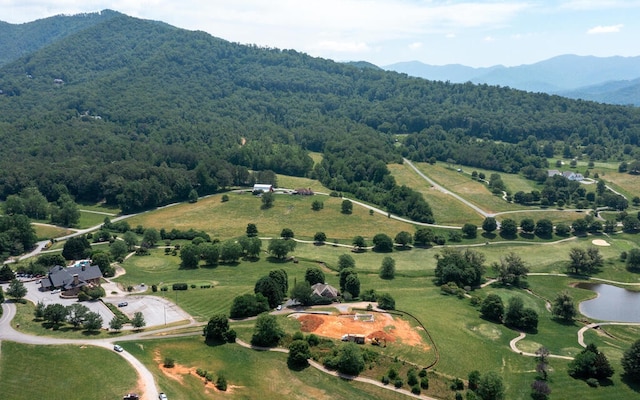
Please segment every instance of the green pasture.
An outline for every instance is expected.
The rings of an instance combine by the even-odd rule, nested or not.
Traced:
[[[65,228],[54,226],[48,225],[32,224],[36,234],[38,240],[45,240],[62,236],[72,233],[72,231]]]
[[[435,189],[412,169],[406,165],[394,164],[389,164],[387,166],[397,183],[411,188],[421,193],[430,206],[437,224],[446,225],[462,226],[466,223],[472,223],[478,225],[482,223],[483,219],[479,214],[464,204],[454,199],[450,196]]]
[[[111,219],[121,213],[120,207],[113,205],[109,205],[102,203],[79,203],[78,206],[79,210],[84,211],[84,210],[108,214],[111,214],[103,216],[110,216]]]
[[[278,237],[283,228],[289,228],[293,230],[297,238],[312,240],[316,232],[325,232],[329,241],[337,240],[342,243],[350,244],[354,236],[359,235],[371,237],[380,232],[399,232],[403,230],[413,232],[414,227],[410,224],[390,219],[383,215],[375,213],[371,216],[365,208],[354,206],[352,215],[341,214],[341,199],[327,196],[300,196],[276,194],[273,208],[262,210],[260,198],[247,193],[228,193],[229,201],[221,202],[221,195],[215,195],[191,204],[185,203],[132,217],[128,221],[131,226],[142,225],[146,227],[187,230],[191,228],[205,231],[215,238],[225,239],[245,235],[247,223],[256,223],[260,237]],[[324,202],[324,209],[317,211],[310,210],[313,200],[320,200]]]
[[[90,228],[102,224],[104,221],[105,217],[113,218],[114,217],[89,211],[80,211],[80,217],[78,225],[78,228],[83,229]]]
[[[185,400],[209,399],[216,396],[232,399],[258,398],[267,400],[294,399],[323,399],[330,400],[338,398],[351,399],[379,399],[398,400],[406,397],[388,390],[383,390],[373,386],[339,379],[310,367],[299,371],[290,370],[287,366],[286,354],[275,352],[260,352],[244,348],[236,344],[206,345],[200,336],[186,338],[124,342],[120,344],[144,363],[152,372],[157,380],[158,387],[167,394],[170,399]],[[211,372],[215,380],[221,372],[229,383],[227,393],[219,393],[213,387],[213,383],[204,384],[204,379],[194,373],[198,368]],[[173,378],[163,371],[161,365],[166,357],[173,358],[177,366],[168,372],[180,378]],[[184,374],[175,373],[179,368]],[[185,373],[187,369],[191,369],[191,373]]]
[[[4,340],[0,345],[0,392],[4,400],[49,399],[68,399],[87,400],[120,399],[126,393],[139,391],[136,372],[124,359],[111,350],[91,346],[69,345],[46,346],[21,344]]]
[[[454,168],[449,168],[442,164],[431,165],[426,163],[415,163],[416,166],[426,175],[447,189],[463,197],[487,212],[492,213],[526,209],[526,207],[512,203],[508,203],[499,196],[493,195],[484,183],[472,180],[470,176],[461,172],[457,172]]]

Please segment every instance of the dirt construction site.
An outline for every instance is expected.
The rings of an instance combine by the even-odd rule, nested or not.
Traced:
[[[295,318],[301,323],[301,331],[335,339],[340,339],[347,334],[364,335],[369,342],[376,338],[387,343],[393,343],[429,348],[423,339],[418,328],[413,327],[406,321],[385,313],[328,314],[322,313],[294,313],[289,316]]]

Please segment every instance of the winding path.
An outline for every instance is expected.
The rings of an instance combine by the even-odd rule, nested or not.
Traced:
[[[324,373],[346,380],[366,383],[384,389],[399,393],[403,395],[419,399],[428,400],[440,400],[438,399],[423,395],[416,395],[405,389],[399,389],[390,384],[384,384],[380,381],[368,378],[340,373],[338,371],[326,369],[323,365],[309,358],[309,365]],[[276,352],[289,353],[289,349],[279,348],[271,348],[255,346],[238,339],[236,339],[236,343],[241,346],[247,348],[259,351],[272,351]]]

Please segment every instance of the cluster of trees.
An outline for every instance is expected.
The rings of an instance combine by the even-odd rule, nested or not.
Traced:
[[[43,302],[38,302],[34,311],[34,315],[36,319],[43,320],[50,324],[55,330],[65,321],[69,323],[76,329],[81,327],[88,331],[96,331],[101,329],[103,320],[99,313],[92,312],[84,305],[77,303],[67,306],[57,303],[49,304],[45,306]]]
[[[232,239],[221,242],[207,242],[198,237],[191,242],[180,247],[181,268],[186,269],[197,269],[202,259],[208,265],[215,265],[220,262],[227,263],[236,263],[242,256],[251,259],[257,259],[261,253],[262,242],[259,238],[243,236],[236,240]]]
[[[235,342],[236,338],[236,331],[230,328],[227,316],[223,314],[215,314],[210,319],[207,324],[203,329],[203,336],[205,336],[205,342],[209,343],[230,342]]]
[[[288,277],[286,271],[282,269],[270,271],[268,275],[261,277],[256,283],[254,287],[254,294],[260,294],[266,298],[270,308],[275,308],[283,302],[287,295],[289,290],[288,281]]]
[[[525,308],[522,298],[515,296],[510,298],[505,309],[502,298],[496,294],[489,294],[482,302],[480,308],[481,315],[485,318],[499,323],[503,323],[507,326],[526,331],[536,331],[538,323],[538,315],[536,311],[530,308]]]
[[[469,249],[463,251],[453,248],[445,248],[439,254],[435,255],[437,262],[435,270],[436,284],[443,285],[451,282],[460,287],[474,287],[479,285],[482,281],[482,277],[486,269],[484,263],[486,258],[482,253]]]
[[[79,221],[80,215],[77,205],[69,194],[67,189],[63,184],[55,183],[49,193],[51,198],[46,198],[37,187],[32,186],[23,188],[18,194],[14,194],[7,196],[4,206],[5,213],[9,215],[25,215],[33,219],[43,220],[49,217],[52,223],[68,227],[76,225]]]
[[[576,355],[574,359],[569,363],[568,370],[569,375],[575,378],[585,379],[591,385],[597,386],[599,380],[600,381],[609,378],[613,375],[614,371],[607,358],[602,352],[598,350],[596,344],[588,344],[580,353]]]
[[[28,250],[32,249],[35,245],[37,241],[37,237],[28,217],[25,215],[8,215],[0,218],[0,262],[8,258],[8,257],[21,254]]]
[[[577,208],[582,209],[605,206],[615,210],[621,211],[627,209],[629,205],[628,200],[624,197],[611,191],[606,186],[604,179],[598,179],[596,186],[595,191],[587,191],[587,188],[579,182],[570,180],[562,175],[557,175],[549,177],[546,169],[530,167],[523,168],[522,172],[525,177],[536,181],[543,184],[542,190],[533,190],[527,194],[523,191],[519,191],[512,195],[512,200],[516,203],[526,205],[538,204],[542,206],[551,206],[555,205],[562,207],[573,205]]]

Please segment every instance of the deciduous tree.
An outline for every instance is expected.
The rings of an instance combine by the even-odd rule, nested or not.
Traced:
[[[379,276],[383,279],[394,279],[395,275],[395,260],[392,258],[387,256],[383,258],[381,267],[379,272]]]
[[[567,291],[561,291],[556,297],[553,303],[552,309],[552,313],[554,317],[567,321],[571,321],[577,315],[577,311],[573,299]]]
[[[625,351],[621,362],[624,372],[625,376],[629,379],[634,382],[640,382],[640,339],[635,341],[629,349]]]
[[[133,319],[131,321],[133,328],[137,330],[142,328],[146,326],[146,322],[142,313],[138,311],[134,313]]]
[[[311,267],[306,270],[305,275],[305,281],[306,281],[311,285],[313,285],[317,283],[325,283],[325,276],[324,272],[320,269],[319,268]]]
[[[278,323],[276,317],[267,313],[263,313],[258,316],[256,321],[254,333],[251,340],[251,344],[255,345],[255,346],[270,347],[277,345],[281,338],[284,337],[284,332]]]
[[[311,354],[310,350],[309,345],[306,340],[294,340],[289,346],[289,353],[287,361],[289,367],[293,369],[298,369],[303,368],[309,365],[308,359],[311,358]]]
[[[14,278],[7,287],[6,292],[7,296],[11,297],[17,300],[22,299],[27,293],[27,289],[22,282]]]
[[[373,250],[379,252],[391,252],[393,249],[393,242],[391,238],[387,235],[383,233],[379,233],[374,236],[373,241],[374,246]]]
[[[501,297],[496,294],[490,294],[481,302],[481,314],[486,318],[495,322],[501,323],[504,313],[504,305],[502,301]]]
[[[355,268],[356,263],[352,256],[348,254],[341,254],[338,259],[338,270],[342,270],[346,268]]]

